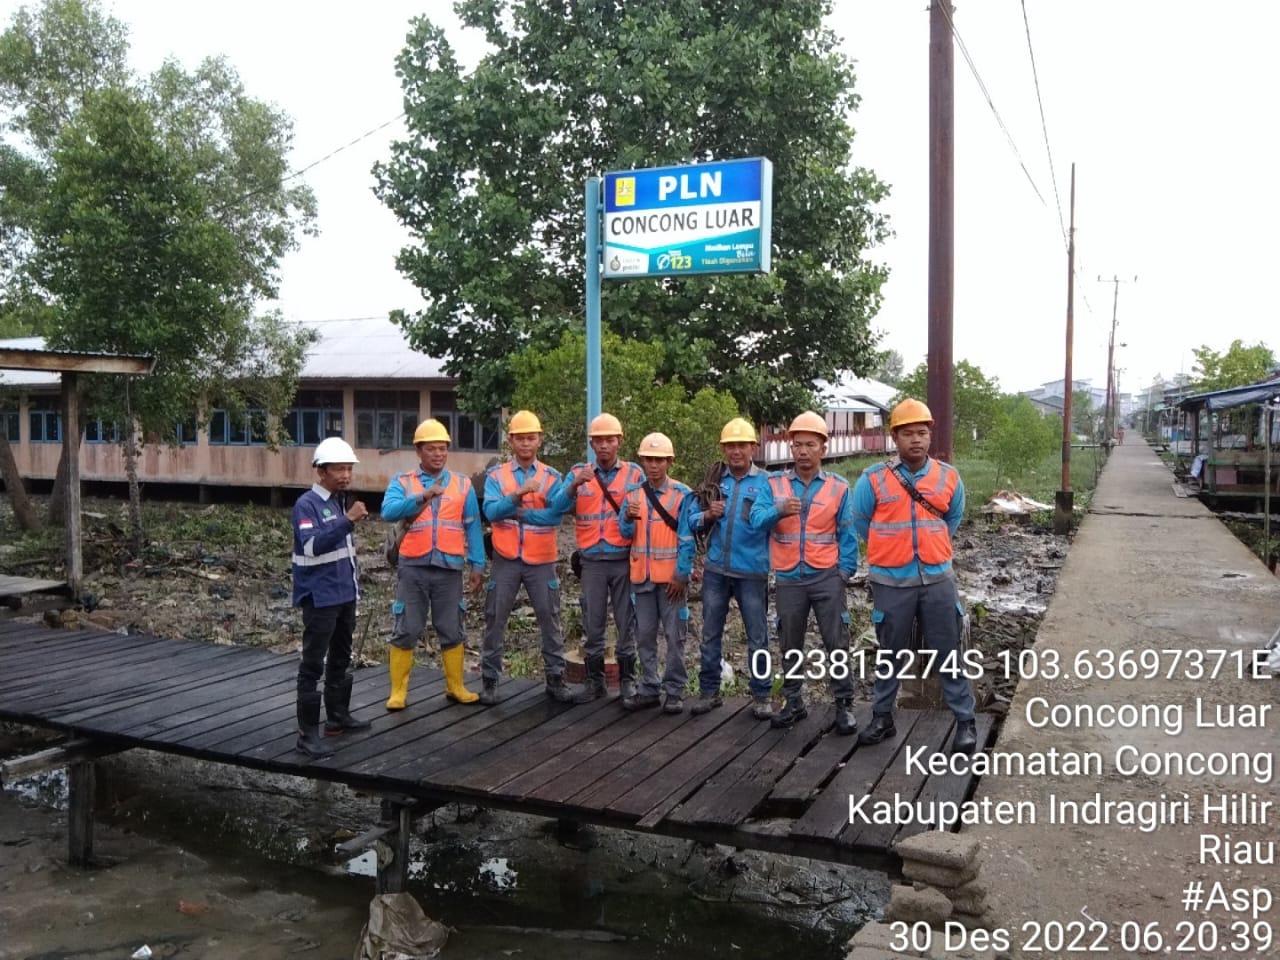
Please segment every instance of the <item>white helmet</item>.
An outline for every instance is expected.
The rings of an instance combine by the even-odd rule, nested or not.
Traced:
[[[339,437],[329,437],[322,441],[316,448],[313,456],[312,465],[316,467],[332,464],[354,464],[359,462],[349,444]]]

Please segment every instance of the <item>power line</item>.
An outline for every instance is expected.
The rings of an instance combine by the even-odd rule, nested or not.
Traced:
[[[994,103],[993,99],[956,27],[947,6],[944,2],[941,7],[957,45],[995,118],[1031,187],[1042,204],[1047,205],[1043,195],[1031,174],[1009,130]]]
[[[1021,0],[1021,7],[1035,89],[1053,189],[1060,228],[1065,244],[1067,239],[1052,153],[1050,145],[1035,56],[1030,34],[1029,21],[1026,6],[1026,0]]]
[[[334,149],[324,156],[309,164],[282,177],[282,183],[299,176],[384,129],[406,116],[406,112],[402,111],[401,113],[358,136],[349,142]]]

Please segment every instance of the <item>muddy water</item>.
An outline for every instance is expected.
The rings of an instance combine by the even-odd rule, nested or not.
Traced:
[[[843,957],[848,938],[867,919],[881,912],[890,882],[883,874],[798,859],[746,853],[612,830],[584,828],[564,837],[546,820],[450,805],[418,820],[413,838],[410,889],[429,915],[457,929],[442,956],[456,960],[509,955],[528,958],[576,956],[628,960],[661,956],[674,960],[766,956],[789,950],[812,958]],[[373,893],[373,852],[351,858],[335,855],[335,845],[377,822],[378,801],[339,787],[135,751],[100,761],[98,806],[104,823],[196,852],[206,862],[242,872],[255,858],[262,864],[258,886],[273,883],[281,893],[306,890],[316,911],[332,918],[330,937],[351,947],[334,955],[349,956]],[[15,785],[7,790],[27,804],[65,805],[65,777],[58,772]],[[183,949],[177,955],[206,956]]]

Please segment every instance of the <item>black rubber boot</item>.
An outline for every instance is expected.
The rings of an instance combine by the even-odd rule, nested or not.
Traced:
[[[480,695],[480,704],[487,706],[495,706],[498,702],[498,696],[497,691],[498,683],[497,679],[484,678],[482,682],[482,689]]]
[[[977,745],[976,728],[976,721],[972,719],[964,721],[958,721],[951,749],[952,754],[963,754],[970,755],[974,753]]]
[[[321,759],[333,756],[334,752],[323,741],[320,731],[321,694],[317,692],[299,693],[297,699],[298,738],[295,749],[313,759]]]
[[[582,690],[573,697],[573,702],[577,704],[585,704],[608,696],[605,674],[605,660],[603,655],[586,657],[587,678]]]
[[[790,728],[797,722],[807,716],[807,709],[801,696],[797,695],[796,697],[787,699],[783,708],[773,716],[770,722],[774,728]]]
[[[563,682],[563,675],[547,675],[546,680],[546,686],[545,690],[547,697],[558,702],[574,702],[574,696]]]
[[[372,724],[368,721],[360,720],[352,716],[349,710],[353,679],[350,675],[346,675],[335,684],[326,684],[324,688],[324,704],[327,718],[323,732],[327,736],[334,736],[349,732],[369,730]]]
[[[841,736],[850,736],[857,733],[857,724],[853,711],[852,698],[840,698],[835,701],[836,712],[835,719],[835,732]]]
[[[896,729],[892,714],[882,714],[878,713],[873,715],[871,722],[867,729],[860,734],[859,744],[870,745],[879,743],[895,735]]]
[[[634,698],[637,692],[635,677],[635,656],[619,658],[618,662],[619,668],[619,695],[622,700]]]

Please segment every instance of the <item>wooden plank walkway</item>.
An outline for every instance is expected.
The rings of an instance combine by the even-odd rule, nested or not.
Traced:
[[[66,581],[60,581],[0,574],[0,598],[17,597],[31,593],[68,593]]]
[[[975,786],[971,777],[912,775],[901,760],[905,744],[946,749],[953,729],[950,713],[899,712],[896,738],[868,748],[830,733],[834,709],[817,705],[793,730],[783,731],[752,719],[746,699],[735,698],[705,716],[664,715],[654,710],[627,713],[614,698],[576,707],[547,700],[540,681],[510,680],[499,686],[501,702],[490,708],[456,705],[444,699],[442,674],[425,666],[414,669],[408,710],[385,713],[388,681],[384,667],[357,671],[352,698],[352,711],[374,722],[371,731],[333,741],[338,755],[314,763],[294,751],[296,659],[255,649],[84,629],[66,632],[28,624],[0,624],[0,717],[122,747],[133,746],[230,764],[343,783],[369,792],[439,802],[459,801],[541,815],[848,863],[884,864],[894,841],[921,828],[848,823],[850,796],[962,800]],[[987,743],[993,720],[979,716],[979,743]],[[869,721],[869,705],[861,705],[859,723]]]

